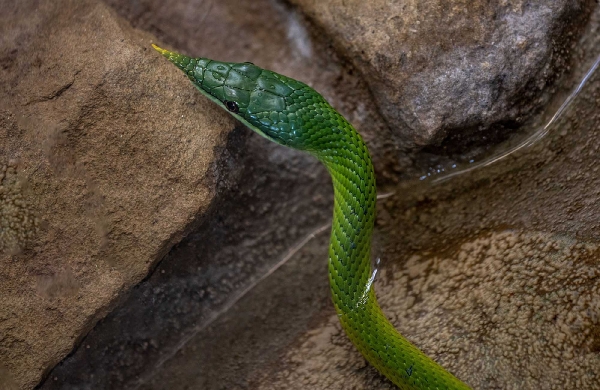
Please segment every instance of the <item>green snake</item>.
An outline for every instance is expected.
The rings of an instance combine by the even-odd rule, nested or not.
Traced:
[[[249,128],[268,139],[282,145],[307,152],[315,157],[325,165],[332,178],[334,190],[334,209],[328,257],[328,271],[334,305],[342,326],[350,340],[369,362],[401,389],[468,389],[469,387],[428,357],[399,333],[387,319],[378,305],[372,285],[374,275],[371,263],[371,238],[375,219],[376,187],[374,170],[369,152],[362,138],[349,122],[340,114],[316,91],[304,83],[259,67],[249,62],[239,63],[220,62],[205,58],[193,58],[152,46],[184,72],[202,94],[224,109]]]

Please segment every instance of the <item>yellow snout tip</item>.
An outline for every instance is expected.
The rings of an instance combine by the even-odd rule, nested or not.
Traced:
[[[171,52],[170,52],[167,50],[163,49],[158,46],[154,44],[152,44],[152,47],[157,51],[164,56],[169,56]]]

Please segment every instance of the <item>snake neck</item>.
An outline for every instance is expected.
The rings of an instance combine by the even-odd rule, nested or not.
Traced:
[[[333,294],[333,300],[338,313],[344,313],[363,305],[370,296],[369,292],[372,280],[371,253],[371,236],[373,231],[376,199],[376,185],[373,165],[367,148],[362,138],[348,122],[334,133],[338,136],[316,155],[325,165],[332,177],[334,192],[334,207],[328,264],[330,281]]]

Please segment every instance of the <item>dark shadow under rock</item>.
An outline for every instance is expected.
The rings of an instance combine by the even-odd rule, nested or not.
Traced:
[[[89,333],[75,352],[53,370],[41,389],[127,389],[137,387],[139,378],[155,373],[155,367],[177,350],[178,346],[198,329],[206,326],[243,291],[284,257],[295,244],[330,218],[331,190],[328,176],[316,160],[297,152],[289,153],[255,135],[245,142],[249,129],[239,128],[230,134],[228,147],[219,163],[223,181],[219,184],[218,199],[203,218],[198,228],[173,249],[154,271],[149,278],[134,288],[127,299]],[[326,249],[319,260],[310,265],[323,276],[326,289]],[[277,162],[277,155],[281,153],[285,155]],[[313,287],[306,287],[306,293],[310,293]],[[321,300],[329,295],[321,293]]]

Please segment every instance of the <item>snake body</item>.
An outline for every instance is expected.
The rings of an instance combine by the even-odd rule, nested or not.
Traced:
[[[185,73],[202,94],[224,109],[248,127],[268,139],[282,145],[308,152],[324,164],[331,175],[334,189],[334,206],[328,263],[329,277],[334,305],[344,330],[354,345],[371,364],[401,389],[469,389],[466,385],[424,354],[397,331],[381,311],[372,288],[373,274],[370,257],[371,241],[375,215],[376,187],[373,165],[367,148],[362,138],[349,122],[341,115],[318,93],[306,84],[249,63],[232,63],[215,61],[205,58],[192,58],[152,46]]]

